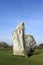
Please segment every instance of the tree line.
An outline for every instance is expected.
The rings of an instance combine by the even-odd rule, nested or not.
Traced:
[[[5,49],[12,50],[13,46],[14,45],[9,45],[8,43],[4,42],[0,42],[0,48],[1,50]]]
[[[38,49],[43,49],[43,43],[40,43],[38,46],[37,44],[35,48]]]
[[[0,42],[0,48],[1,50],[6,49],[12,50],[13,49],[13,45],[9,45],[8,43],[4,42]],[[38,44],[40,45],[36,45],[35,49],[43,49],[43,43]]]

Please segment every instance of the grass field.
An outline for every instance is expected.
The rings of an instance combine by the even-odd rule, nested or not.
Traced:
[[[28,57],[28,58],[20,56],[13,56],[12,51],[6,50],[0,50],[0,65],[43,65],[43,50],[35,50],[32,56]]]

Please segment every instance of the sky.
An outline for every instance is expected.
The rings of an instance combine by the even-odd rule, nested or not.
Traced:
[[[37,43],[38,44],[43,43],[43,0],[0,0],[0,41],[9,42],[7,43],[12,44],[12,34],[16,27],[20,22],[24,22],[25,24],[25,32],[26,34],[30,34],[33,35]]]

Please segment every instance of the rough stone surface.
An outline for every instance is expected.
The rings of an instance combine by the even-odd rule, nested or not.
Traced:
[[[26,54],[32,53],[33,52],[36,45],[36,43],[33,36],[31,35],[25,35],[25,50]]]
[[[25,35],[25,28],[24,23],[20,23],[16,28],[12,35],[13,45],[13,55],[21,55],[25,56],[33,51],[35,47],[36,43],[32,35]]]
[[[24,57],[24,23],[20,23],[16,28],[12,35],[13,43],[13,54],[16,55],[23,55]]]

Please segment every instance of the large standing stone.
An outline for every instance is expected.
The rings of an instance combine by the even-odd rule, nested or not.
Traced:
[[[13,43],[13,54],[16,55],[24,55],[22,56],[26,55],[24,53],[24,23],[20,23],[15,30],[12,35]]]

